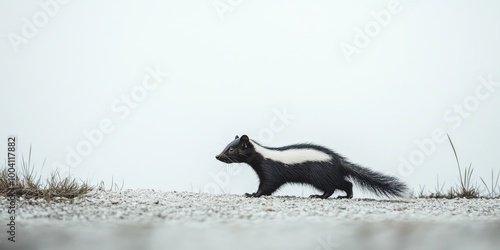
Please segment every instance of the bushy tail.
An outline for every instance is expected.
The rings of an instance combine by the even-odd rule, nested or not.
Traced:
[[[372,192],[379,196],[385,196],[389,198],[394,197],[402,197],[408,190],[407,186],[395,177],[385,175],[355,164],[344,162],[342,164],[344,167],[347,174],[352,180],[358,184],[364,189]]]

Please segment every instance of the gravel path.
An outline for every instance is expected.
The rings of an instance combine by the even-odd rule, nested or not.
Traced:
[[[1,196],[0,225],[4,225],[0,232],[0,245],[1,249],[161,249],[364,249],[427,249],[431,248],[450,249],[497,249],[500,244],[500,199],[456,199],[452,200],[436,199],[383,200],[363,199],[342,200],[330,199],[325,200],[286,196],[275,196],[259,198],[247,198],[237,195],[215,195],[180,192],[157,192],[150,190],[129,190],[118,193],[97,192],[85,197],[72,200],[62,199],[49,203],[44,200],[17,200],[16,221],[16,243],[7,241],[8,201]]]

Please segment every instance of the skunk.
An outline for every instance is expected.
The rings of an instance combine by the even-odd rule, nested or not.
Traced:
[[[324,193],[320,195],[311,195],[310,198],[320,198],[325,199],[331,196],[337,189],[345,192],[346,196],[340,196],[336,198],[352,198],[353,194],[351,180],[360,185],[363,189],[368,190],[379,196],[394,197],[402,197],[407,191],[407,186],[396,178],[386,175],[352,163],[342,156],[325,147],[312,144],[296,144],[277,148],[263,146],[251,139],[245,134],[240,137],[236,136],[221,153],[216,156],[217,160],[227,163],[248,163],[256,173],[260,182],[258,189],[255,193],[245,193],[245,197],[252,197],[269,196],[286,183],[297,183],[310,185]]]

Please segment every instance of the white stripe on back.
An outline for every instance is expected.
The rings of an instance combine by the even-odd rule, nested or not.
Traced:
[[[264,158],[290,165],[295,164],[314,161],[319,162],[325,162],[331,160],[331,156],[321,151],[313,149],[289,149],[281,151],[277,150],[268,149],[258,145],[257,143],[252,143],[254,147],[256,152],[263,156]]]

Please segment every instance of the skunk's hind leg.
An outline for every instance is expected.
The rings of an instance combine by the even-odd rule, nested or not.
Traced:
[[[345,196],[338,196],[337,199],[346,199],[344,198],[351,199],[353,197],[353,193],[352,189],[353,185],[350,181],[344,180],[344,182],[342,184],[342,188],[339,188],[347,193],[346,194]]]

